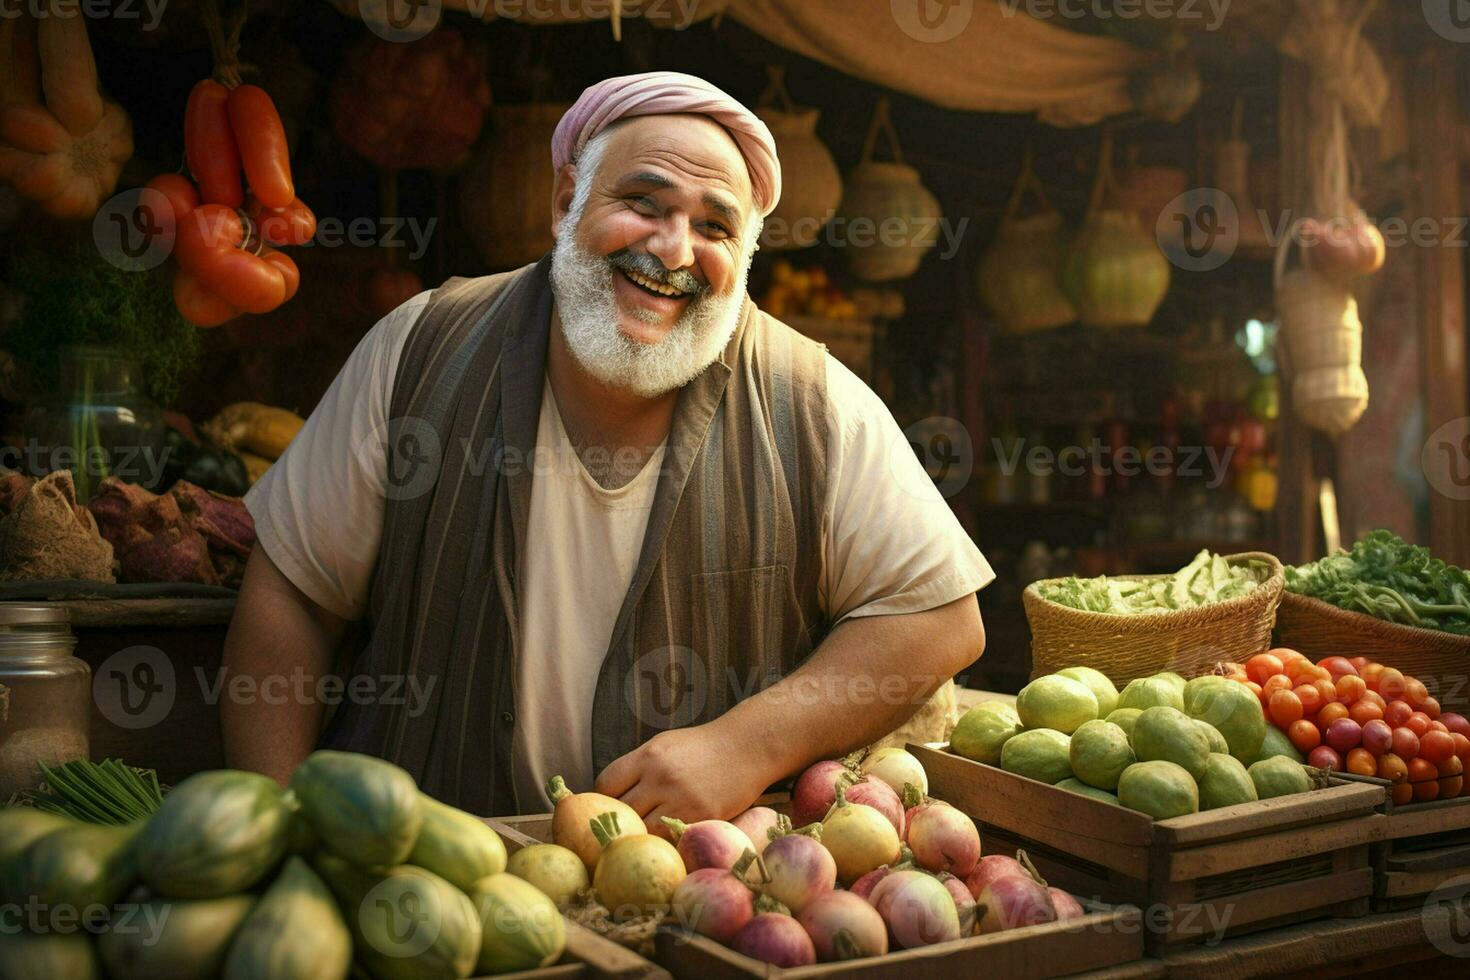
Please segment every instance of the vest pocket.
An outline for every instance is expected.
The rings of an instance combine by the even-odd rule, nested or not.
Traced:
[[[708,717],[712,718],[729,709],[737,701],[753,695],[791,671],[797,662],[796,637],[805,628],[791,588],[790,569],[782,563],[764,566],[692,575],[692,638],[697,658],[707,666],[709,677]]]

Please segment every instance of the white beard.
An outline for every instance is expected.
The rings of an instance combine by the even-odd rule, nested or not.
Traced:
[[[693,298],[666,337],[654,344],[641,343],[626,336],[619,327],[620,315],[613,277],[618,274],[606,257],[593,254],[575,238],[581,216],[579,208],[572,209],[554,246],[551,270],[553,290],[566,344],[580,368],[602,383],[650,400],[681,387],[699,375],[722,354],[738,325],[747,291],[750,255],[746,255],[737,281],[726,295],[707,293]]]

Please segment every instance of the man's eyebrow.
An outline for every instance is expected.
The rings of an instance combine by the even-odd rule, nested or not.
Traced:
[[[732,224],[738,224],[740,219],[737,209],[726,202],[718,196],[712,193],[707,193],[701,198],[704,206]]]
[[[672,189],[676,187],[675,183],[666,176],[650,171],[631,174],[619,181],[619,187],[625,187],[636,185],[649,186],[658,189]]]

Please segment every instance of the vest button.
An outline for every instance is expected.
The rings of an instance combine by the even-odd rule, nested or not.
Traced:
[[[510,711],[503,711],[501,718],[502,722],[507,725],[513,724],[515,720],[514,714]]]

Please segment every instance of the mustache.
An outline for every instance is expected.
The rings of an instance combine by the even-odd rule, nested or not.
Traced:
[[[702,283],[691,273],[685,269],[669,270],[657,258],[646,252],[637,252],[624,248],[607,256],[607,262],[615,269],[625,272],[634,272],[662,284],[667,285],[688,296],[702,296],[709,292],[709,286]]]

